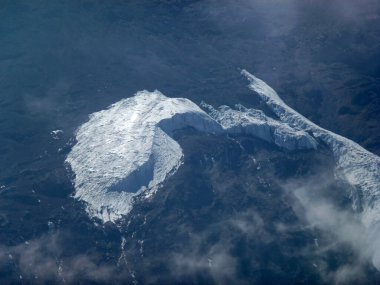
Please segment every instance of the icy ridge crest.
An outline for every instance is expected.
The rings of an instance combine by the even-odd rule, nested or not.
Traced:
[[[201,106],[206,109],[211,117],[221,124],[225,132],[233,134],[246,134],[254,136],[264,140],[268,142],[273,143],[280,147],[288,150],[305,149],[317,149],[317,144],[316,140],[303,130],[299,130],[291,127],[285,123],[277,121],[267,116],[260,110],[246,108],[239,104],[233,109],[227,106],[221,106],[217,109],[203,102]]]
[[[347,182],[351,184],[358,193],[354,193],[352,197],[361,197],[361,201],[353,201],[354,206],[359,205],[362,210],[361,216],[363,224],[367,227],[369,235],[374,247],[374,264],[380,271],[380,158],[362,147],[358,144],[346,138],[318,126],[285,104],[275,91],[263,81],[259,79],[244,69],[241,73],[250,81],[249,88],[258,94],[261,98],[272,110],[279,118],[283,122],[293,127],[313,134],[314,137],[319,139],[329,146],[333,153],[336,163],[336,168],[340,175],[344,177]]]

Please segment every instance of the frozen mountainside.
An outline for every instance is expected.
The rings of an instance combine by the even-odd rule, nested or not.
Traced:
[[[330,147],[334,155],[337,165],[337,171],[358,191],[357,195],[352,195],[360,201],[354,201],[355,205],[359,205],[362,210],[362,220],[368,231],[369,239],[373,246],[374,253],[373,260],[375,266],[380,270],[380,158],[366,150],[356,143],[348,139],[324,129],[318,126],[285,104],[273,89],[263,81],[257,78],[245,70],[241,73],[246,76],[250,83],[249,87],[259,95],[273,111],[277,115],[281,121],[286,123],[293,127],[312,133],[314,137],[319,139]]]
[[[129,212],[133,204],[134,196],[142,194],[146,196],[152,194],[159,184],[176,171],[180,164],[183,155],[181,147],[171,137],[171,131],[189,126],[193,127],[203,132],[214,133],[243,133],[255,136],[289,150],[300,149],[314,149],[317,145],[316,141],[304,131],[292,128],[285,123],[278,122],[264,115],[260,110],[246,109],[241,105],[237,111],[224,106],[217,110],[205,104],[211,115],[209,115],[192,102],[182,98],[169,98],[157,91],[153,92],[142,91],[137,93],[134,97],[122,100],[112,105],[107,109],[90,115],[90,119],[77,130],[76,137],[77,142],[72,149],[66,160],[75,174],[74,185],[76,189],[75,197],[87,203],[87,210],[90,216],[97,217],[105,221],[114,221]]]
[[[134,97],[122,100],[112,105],[108,109],[92,114],[88,122],[84,124],[77,130],[76,137],[77,142],[66,159],[75,175],[74,185],[76,190],[75,197],[87,202],[87,209],[90,215],[98,217],[105,221],[109,220],[113,221],[130,211],[133,197],[146,188],[152,189],[160,183],[179,166],[183,155],[180,146],[168,135],[172,130],[190,126],[204,132],[220,132],[222,129],[219,124],[212,119],[196,105],[187,99],[177,98],[168,98],[158,91],[152,92],[143,91],[138,93]]]
[[[115,221],[130,211],[137,195],[142,198],[152,195],[160,184],[180,166],[183,155],[180,145],[171,137],[172,131],[188,126],[193,127],[200,131],[211,133],[248,134],[262,139],[288,150],[317,148],[319,142],[323,142],[332,149],[337,165],[337,174],[349,182],[352,186],[356,206],[368,231],[368,239],[374,250],[373,262],[376,267],[380,270],[380,207],[379,203],[380,167],[380,158],[367,151],[354,142],[319,127],[286,105],[279,97],[275,91],[264,82],[245,71],[243,73],[250,81],[250,88],[258,94],[278,116],[279,120],[267,117],[262,111],[244,108],[241,104],[233,108],[223,106],[216,109],[206,104],[202,104],[209,114],[187,99],[169,98],[157,91],[153,92],[142,91],[130,98],[122,100],[112,105],[108,109],[92,114],[88,122],[79,127],[76,134],[77,143],[73,147],[66,160],[74,173],[75,197],[86,202],[88,214],[106,221]]]
[[[289,126],[288,124],[277,121],[267,116],[260,110],[246,108],[241,105],[236,105],[235,110],[227,106],[222,106],[216,109],[209,105],[204,103],[201,106],[208,110],[210,116],[214,118],[217,122],[221,124],[226,132],[236,134],[248,134],[262,139],[268,142],[273,143],[282,148],[290,150],[303,149],[317,149],[317,142],[308,133]]]

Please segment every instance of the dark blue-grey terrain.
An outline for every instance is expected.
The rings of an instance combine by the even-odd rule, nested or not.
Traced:
[[[341,222],[355,222],[355,230],[360,232],[360,222],[356,221],[345,185],[336,181],[333,176],[334,163],[328,148],[323,146],[317,150],[288,152],[249,136],[206,135],[189,128],[177,131],[175,135],[184,151],[184,163],[150,201],[138,201],[130,214],[115,224],[90,219],[82,203],[73,199],[74,187],[64,161],[74,142],[74,130],[88,119],[88,115],[141,90],[159,90],[169,97],[185,97],[197,103],[204,101],[216,106],[240,103],[248,107],[265,107],[247,88],[247,82],[239,73],[243,67],[272,85],[289,105],[319,125],[353,140],[375,154],[380,155],[380,1],[256,0],[215,1],[155,0],[76,0],[67,1],[49,0],[0,0],[0,284],[355,284],[380,284],[380,274],[363,255],[358,245],[335,237]],[[300,205],[291,189],[305,185],[308,198],[334,206],[340,219],[333,219],[328,227],[312,224],[305,216],[305,205]],[[260,162],[260,168],[250,160],[252,155]],[[52,135],[52,130],[64,130]]]

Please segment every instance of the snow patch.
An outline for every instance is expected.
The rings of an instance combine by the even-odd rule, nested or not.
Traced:
[[[53,139],[57,140],[60,139],[63,133],[63,130],[54,130],[49,134],[51,134]]]

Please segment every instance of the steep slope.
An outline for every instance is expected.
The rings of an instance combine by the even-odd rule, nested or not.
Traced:
[[[203,103],[202,107],[206,108],[209,112],[210,116],[223,126],[225,132],[233,134],[246,134],[254,136],[264,140],[268,142],[273,143],[280,147],[288,150],[307,149],[317,149],[317,142],[307,132],[291,127],[285,123],[277,121],[267,116],[260,110],[246,108],[241,105],[236,105],[236,110],[233,109],[227,106],[221,106],[218,110],[209,105]]]
[[[314,137],[319,139],[329,146],[333,153],[337,164],[336,168],[338,176],[343,175],[343,179],[350,183],[356,193],[352,193],[353,201],[353,206],[357,211],[361,211],[362,220],[368,231],[369,240],[373,245],[374,254],[373,261],[375,266],[380,269],[380,200],[380,158],[364,149],[363,147],[348,139],[324,129],[318,126],[285,104],[275,91],[263,81],[254,76],[245,70],[241,72],[250,82],[249,87],[259,95],[279,118],[282,122],[286,123],[293,127],[312,133]]]

